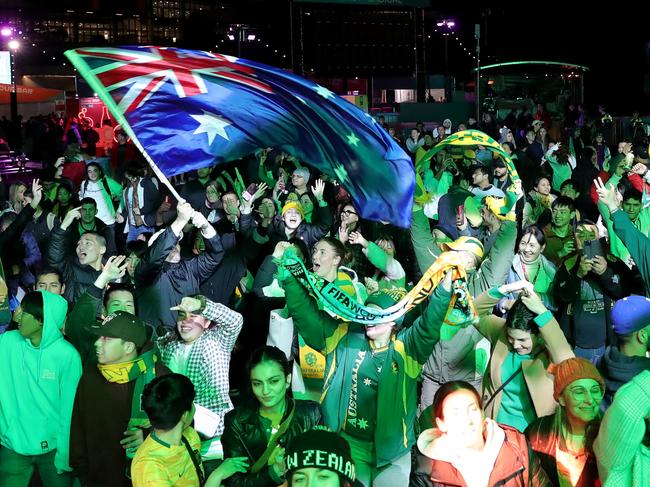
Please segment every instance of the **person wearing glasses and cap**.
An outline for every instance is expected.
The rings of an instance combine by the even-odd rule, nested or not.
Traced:
[[[542,466],[553,486],[586,487],[596,485],[598,474],[596,462],[592,447],[600,422],[599,406],[603,398],[605,387],[604,380],[594,365],[584,358],[570,358],[557,365],[551,365],[550,370],[554,377],[553,397],[560,404],[553,414],[539,418],[527,428],[526,433],[532,449],[540,458]]]

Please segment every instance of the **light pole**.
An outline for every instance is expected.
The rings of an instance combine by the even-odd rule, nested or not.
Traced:
[[[18,92],[16,88],[16,52],[20,46],[20,43],[15,39],[11,39],[14,30],[10,27],[2,27],[0,30],[0,35],[4,39],[10,38],[8,43],[7,41],[7,46],[9,49],[9,71],[11,86],[11,93],[9,93],[9,104],[11,112],[11,121],[15,123],[18,119]]]
[[[444,65],[445,87],[445,101],[451,101],[451,82],[449,74],[448,44],[448,38],[450,34],[453,34],[456,24],[455,20],[449,19],[443,19],[436,22],[437,28],[441,29],[444,40]]]
[[[17,94],[16,77],[15,68],[16,52],[20,46],[18,41],[14,39],[9,41],[8,45],[10,53],[10,69],[11,85],[12,87],[10,95],[10,117],[13,123],[17,122],[18,118],[18,105]]]
[[[237,57],[241,57],[241,43],[246,41],[250,42],[255,41],[257,37],[254,31],[247,25],[236,24],[228,28],[227,38],[231,41],[237,41]]]

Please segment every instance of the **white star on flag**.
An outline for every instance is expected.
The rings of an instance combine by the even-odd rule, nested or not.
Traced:
[[[229,137],[225,129],[228,126],[232,126],[231,122],[213,113],[203,110],[203,115],[189,115],[200,124],[192,134],[197,134],[206,133],[208,138],[208,143],[211,145],[214,139],[217,135],[229,141]]]
[[[329,97],[334,97],[334,93],[322,86],[318,85],[316,89],[317,94],[327,99],[331,98]]]
[[[372,382],[371,383],[371,379],[367,378],[365,378],[363,382],[365,386],[371,386]]]
[[[349,144],[355,146],[355,148],[360,140],[354,133],[353,133],[352,133],[346,137]]]
[[[348,181],[349,181],[348,173],[347,172],[343,165],[337,165],[339,166],[335,167],[334,172],[340,183],[342,184]]]

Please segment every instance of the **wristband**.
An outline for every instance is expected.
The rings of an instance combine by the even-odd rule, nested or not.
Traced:
[[[537,324],[540,329],[547,325],[553,318],[553,317],[552,313],[548,310],[547,310],[535,318],[534,317],[534,322]]]

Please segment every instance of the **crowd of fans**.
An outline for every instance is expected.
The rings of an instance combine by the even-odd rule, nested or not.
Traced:
[[[647,140],[641,131],[614,140],[610,117],[592,118],[570,106],[562,124],[553,122],[540,104],[537,112],[510,113],[503,121],[487,112],[481,121],[416,125],[402,141],[399,130],[378,120],[412,158],[418,181],[410,229],[365,220],[341,184],[280,150],[263,148],[244,159],[172,178],[181,200],[153,175],[125,134],[118,129],[109,140],[82,120],[37,116],[6,137],[44,162],[43,170],[28,178],[19,176],[0,182],[0,329],[0,487],[40,483],[45,486],[393,486],[650,486],[650,239],[650,178]],[[447,318],[458,281],[447,271],[428,299],[396,321],[370,326],[344,320],[321,303],[284,265],[287,255],[300,257],[316,280],[332,284],[368,308],[385,309],[395,305],[443,253],[466,274],[466,289],[477,315],[471,326],[453,326]],[[426,152],[451,134],[464,129],[479,129],[497,140],[515,164],[519,177],[489,147],[448,147],[428,160]]]

